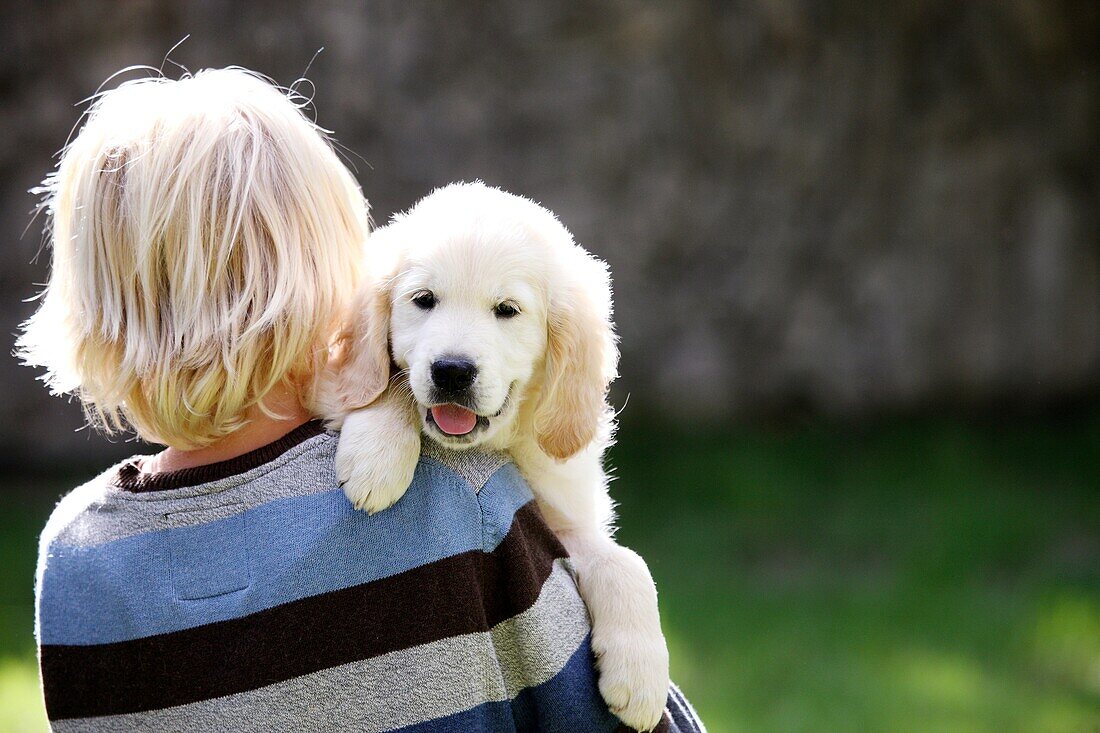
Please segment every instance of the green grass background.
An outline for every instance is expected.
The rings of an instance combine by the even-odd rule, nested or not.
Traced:
[[[624,427],[612,459],[617,477],[612,491],[621,504],[621,541],[643,552],[658,582],[674,674],[712,732],[1100,733],[1100,413],[1068,417],[978,422],[923,418],[854,426],[824,423],[792,428],[657,430],[638,420]],[[41,731],[44,726],[33,655],[31,591],[36,534],[67,481],[7,480],[0,502],[0,732]]]

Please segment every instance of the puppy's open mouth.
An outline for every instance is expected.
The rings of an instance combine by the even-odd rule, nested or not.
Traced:
[[[431,406],[428,411],[428,420],[432,423],[442,432],[450,436],[461,436],[468,435],[477,427],[479,422],[488,423],[488,418],[478,415],[471,410],[452,403]]]
[[[490,420],[503,414],[510,404],[514,386],[513,384],[499,410],[491,415],[480,415],[465,406],[452,403],[435,404],[425,409],[425,422],[445,437],[465,442],[471,438],[474,433],[489,426]]]

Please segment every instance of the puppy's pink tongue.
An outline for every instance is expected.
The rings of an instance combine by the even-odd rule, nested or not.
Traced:
[[[431,409],[433,418],[437,426],[444,432],[450,435],[463,435],[472,431],[476,425],[477,415],[470,410],[454,404],[435,405]]]

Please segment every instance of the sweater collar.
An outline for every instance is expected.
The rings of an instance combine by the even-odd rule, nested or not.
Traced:
[[[121,465],[112,483],[119,489],[129,492],[140,493],[191,487],[241,474],[271,461],[303,442],[324,432],[323,421],[311,420],[294,429],[275,441],[236,457],[215,463],[172,471],[155,473],[142,472],[139,459],[135,458]]]

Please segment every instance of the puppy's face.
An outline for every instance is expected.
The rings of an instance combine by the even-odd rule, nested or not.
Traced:
[[[394,360],[407,374],[425,434],[445,446],[457,448],[482,444],[509,428],[536,369],[541,365],[547,342],[547,305],[542,258],[522,225],[498,219],[470,220],[463,226],[452,225],[437,232],[432,226],[404,232],[415,241],[404,240],[405,264],[392,283],[390,340]]]
[[[425,435],[450,448],[464,448],[488,443],[495,448],[509,448],[516,435],[532,439],[548,456],[567,459],[592,442],[607,416],[606,389],[615,375],[618,354],[610,317],[610,283],[605,264],[585,252],[549,211],[529,200],[478,183],[454,184],[437,190],[371,236],[371,276],[358,293],[353,319],[339,339],[344,344],[332,389],[334,403],[345,412],[369,405],[389,386],[391,360],[406,373]]]

